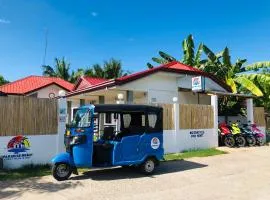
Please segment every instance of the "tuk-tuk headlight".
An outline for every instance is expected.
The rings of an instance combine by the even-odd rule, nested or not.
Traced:
[[[66,136],[70,136],[71,135],[70,130],[67,130],[66,132]]]
[[[86,142],[86,135],[76,135],[78,136],[74,136],[71,141],[70,144],[71,145],[73,145],[82,144]]]

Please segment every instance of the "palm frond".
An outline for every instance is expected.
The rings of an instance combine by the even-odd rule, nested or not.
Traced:
[[[200,43],[200,44],[195,55],[194,62],[195,66],[198,67],[199,67],[199,66],[202,62],[201,63],[201,58],[203,51],[203,43]]]
[[[150,63],[148,61],[147,66],[150,70],[151,69],[155,67]]]
[[[235,80],[231,78],[227,78],[229,79],[226,79],[226,84],[231,87],[233,93],[237,93],[237,87],[234,81]]]
[[[45,76],[52,77],[56,77],[56,73],[52,67],[48,65],[43,65],[42,67],[43,71],[43,75]]]
[[[168,61],[162,58],[153,57],[152,60],[157,63],[160,64],[164,64],[168,63]]]
[[[241,86],[249,91],[253,94],[257,96],[263,96],[263,94],[261,90],[251,81],[245,77],[243,76],[239,76],[235,78],[234,77],[234,81],[241,85]]]
[[[269,68],[270,66],[270,61],[261,61],[263,62],[258,62],[245,66],[246,70],[256,70],[262,68]]]
[[[160,51],[159,52],[160,57],[169,62],[176,61],[176,60],[177,59],[172,56],[164,52]]]

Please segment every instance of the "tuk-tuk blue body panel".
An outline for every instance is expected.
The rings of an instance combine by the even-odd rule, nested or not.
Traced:
[[[61,153],[57,155],[54,157],[53,158],[51,161],[53,163],[67,163],[71,166],[75,166],[75,164],[73,160],[73,158],[70,153],[66,153],[68,152],[64,153]]]
[[[65,153],[59,154],[52,159],[52,163],[67,163],[73,167],[97,167],[93,161],[94,153],[94,149],[95,145],[109,144],[112,148],[110,154],[111,159],[110,163],[104,163],[104,165],[109,166],[134,165],[138,165],[144,162],[146,158],[150,157],[154,157],[158,160],[163,159],[164,152],[163,145],[163,134],[162,130],[159,132],[143,133],[139,132],[135,134],[125,136],[119,139],[107,140],[100,139],[95,142],[93,141],[94,137],[94,121],[95,120],[91,119],[91,123],[89,127],[85,127],[81,128],[75,127],[69,128],[69,133],[71,140],[67,143],[72,147]],[[88,109],[92,116],[94,116],[94,106],[92,105],[79,107],[82,109]]]
[[[118,165],[134,165],[142,163],[147,157],[154,157],[158,160],[164,159],[163,158],[164,153],[163,144],[163,137],[162,133],[154,133],[150,134],[146,134],[131,136],[124,137],[120,142],[116,142],[114,146],[113,155],[113,165],[117,166]],[[154,139],[158,138],[158,142],[157,146],[151,146],[151,141]]]

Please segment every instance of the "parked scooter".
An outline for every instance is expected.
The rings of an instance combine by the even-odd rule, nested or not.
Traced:
[[[231,123],[231,125],[227,127],[231,130],[232,135],[234,136],[236,145],[240,147],[244,147],[246,144],[246,140],[242,133],[240,127],[239,129],[238,123]]]
[[[256,139],[252,131],[248,126],[242,125],[240,128],[241,131],[246,140],[247,145],[251,147],[251,146],[255,146],[256,144]],[[240,121],[238,120],[237,122],[239,123]]]
[[[218,128],[221,144],[222,142],[225,146],[230,147],[234,147],[235,145],[235,140],[230,130],[225,122],[223,122],[219,124],[219,130]]]
[[[256,141],[256,144],[260,146],[264,145],[264,138],[265,136],[263,132],[262,134],[262,131],[258,128],[256,124],[251,124],[250,122],[247,124],[243,124],[243,128],[244,127],[248,129],[250,129],[250,130],[254,136]]]

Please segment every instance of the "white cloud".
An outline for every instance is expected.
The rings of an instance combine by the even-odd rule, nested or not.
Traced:
[[[93,12],[90,14],[94,17],[95,17],[99,14],[97,12]]]
[[[9,20],[1,19],[0,17],[0,23],[7,24],[11,23],[10,22]]]

